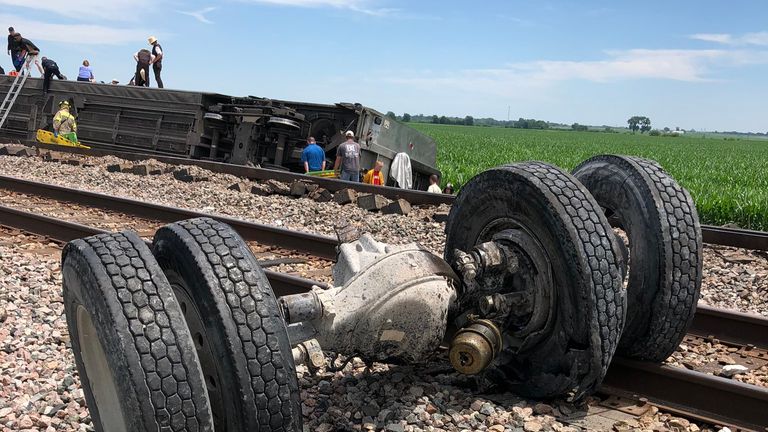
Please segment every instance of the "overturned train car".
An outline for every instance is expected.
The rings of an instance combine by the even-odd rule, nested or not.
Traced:
[[[78,136],[85,144],[98,148],[178,156],[296,171],[301,171],[301,153],[309,136],[313,136],[324,149],[329,163],[335,160],[336,149],[344,140],[345,130],[353,130],[362,148],[361,167],[372,167],[377,158],[383,162],[388,185],[396,185],[389,175],[390,164],[397,153],[406,153],[411,159],[414,189],[426,189],[430,174],[439,174],[436,168],[436,144],[431,138],[372,109],[359,104],[343,103],[329,105],[275,100],[257,97],[236,97],[219,94],[68,81],[54,81],[47,96],[42,93],[42,80],[29,78],[19,95],[4,126],[0,130],[0,139],[7,141],[32,142],[37,129],[49,129],[59,101],[71,100],[78,120]],[[9,91],[13,78],[0,75],[0,99]]]

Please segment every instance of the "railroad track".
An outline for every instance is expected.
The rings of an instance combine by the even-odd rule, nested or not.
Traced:
[[[218,173],[228,174],[255,180],[264,180],[273,179],[289,183],[296,180],[311,181],[332,192],[347,188],[351,188],[363,193],[376,193],[393,200],[401,198],[415,205],[433,205],[446,204],[451,205],[456,197],[452,195],[428,193],[423,191],[407,190],[391,187],[384,187],[309,176],[286,171],[265,169],[203,160],[191,159],[155,154],[151,154],[121,151],[117,149],[83,149],[62,147],[61,151],[90,156],[114,156],[127,160],[134,161],[145,160],[150,157],[164,163],[175,165],[194,165]],[[750,230],[718,227],[703,225],[702,230],[703,238],[706,243],[757,250],[768,251],[768,233]],[[44,149],[50,149],[50,146],[42,146],[34,144]]]
[[[620,397],[645,400],[666,410],[707,423],[728,426],[746,430],[765,431],[768,424],[768,389],[681,368],[619,359],[614,359],[600,392]],[[768,320],[757,316],[700,306],[689,331],[692,337],[716,338],[746,349],[756,349],[763,353],[768,349]],[[0,206],[0,225],[22,230],[60,242],[107,232],[101,229]],[[129,213],[142,212],[142,216],[167,221],[203,216],[203,214],[181,209],[165,208],[135,201],[48,185],[39,190],[53,198],[103,206],[114,205],[113,210]],[[336,241],[331,238],[287,231],[235,219],[217,218],[234,226],[247,240],[266,241],[287,248],[283,241],[301,246],[304,251],[333,247]],[[275,293],[279,296],[307,291],[318,282],[272,271],[266,271]],[[1,178],[0,187],[18,186],[25,193],[40,185],[17,179]],[[316,245],[307,247],[306,242],[319,241]]]
[[[9,176],[0,176],[0,188],[15,192],[100,208],[164,222],[171,222],[191,218],[211,215],[190,210],[154,204],[136,200],[21,179]],[[245,240],[292,249],[329,260],[335,259],[337,240],[332,237],[284,229],[268,225],[259,224],[225,216],[214,216],[214,218],[228,224],[236,229]],[[750,249],[768,251],[768,232],[763,232],[704,225],[702,229],[705,243]]]

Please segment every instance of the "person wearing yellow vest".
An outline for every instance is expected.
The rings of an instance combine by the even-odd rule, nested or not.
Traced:
[[[381,170],[383,166],[383,162],[379,161],[376,161],[374,168],[370,170],[364,175],[363,182],[367,184],[377,185],[382,186],[384,185],[384,179]]]
[[[75,143],[79,142],[76,135],[77,127],[75,117],[69,112],[70,106],[69,101],[62,101],[59,105],[60,109],[54,116],[53,120],[54,136],[62,135],[65,138]]]

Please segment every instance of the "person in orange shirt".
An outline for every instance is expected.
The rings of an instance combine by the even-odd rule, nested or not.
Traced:
[[[383,166],[383,162],[377,160],[373,169],[369,170],[364,176],[363,181],[365,183],[374,185],[383,186],[384,184],[384,177],[381,171]]]

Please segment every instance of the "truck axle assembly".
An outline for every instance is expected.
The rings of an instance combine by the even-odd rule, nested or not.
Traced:
[[[507,165],[481,173],[464,186],[448,216],[444,256],[438,256],[416,243],[390,246],[342,221],[337,227],[338,244],[333,287],[277,298],[247,244],[227,225],[205,218],[176,222],[157,231],[150,249],[135,233],[125,232],[73,241],[65,248],[62,261],[65,305],[77,365],[96,430],[286,430],[301,431],[301,413],[295,364],[306,364],[312,371],[326,366],[330,354],[398,364],[413,364],[446,357],[458,373],[478,376],[526,397],[580,399],[597,389],[615,353],[637,359],[660,362],[679,344],[693,315],[701,281],[701,232],[691,197],[654,162],[630,157],[598,156],[577,167],[575,177],[551,165],[535,162]],[[628,237],[628,246],[620,244],[606,214]]]

